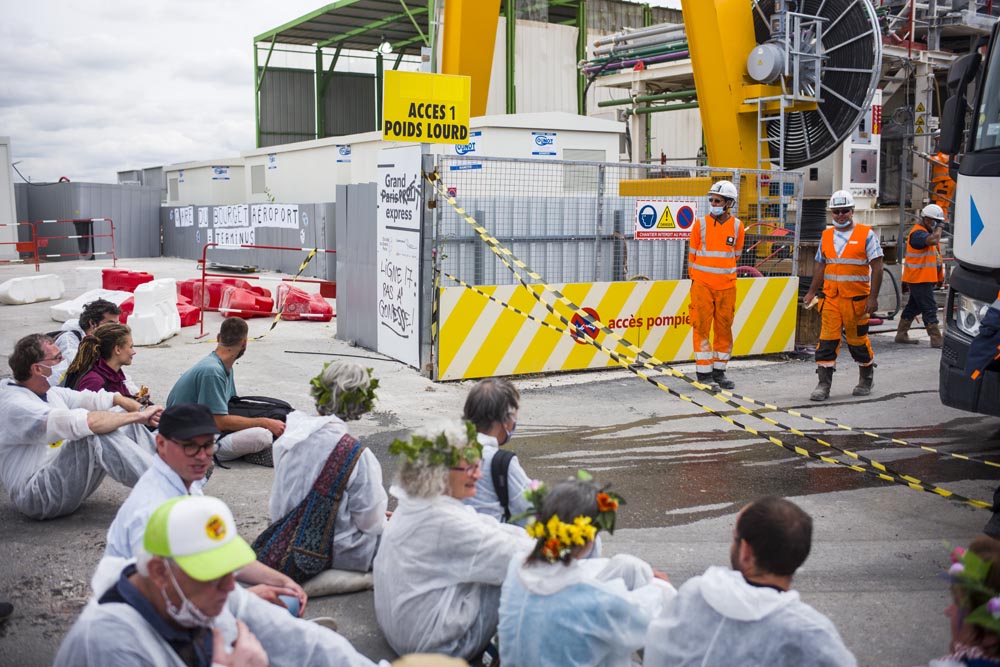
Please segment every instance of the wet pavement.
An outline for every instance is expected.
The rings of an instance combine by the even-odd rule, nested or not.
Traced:
[[[615,535],[604,540],[606,554],[632,552],[668,572],[678,585],[713,564],[726,564],[733,519],[742,505],[764,494],[789,496],[813,515],[816,524],[812,554],[794,582],[806,601],[830,616],[862,664],[918,665],[947,651],[947,585],[937,576],[947,565],[948,545],[967,543],[988,519],[988,512],[830,464],[801,457],[661,391],[624,370],[514,379],[523,394],[519,425],[511,446],[530,475],[552,482],[585,468],[626,497]],[[782,357],[735,361],[729,373],[741,394],[948,452],[1000,461],[1000,420],[943,408],[936,395],[938,354],[920,331],[921,346],[895,346],[888,334],[873,338],[878,366],[873,395],[862,400],[850,395],[858,374],[844,351],[830,401],[818,404],[806,400],[816,380],[811,361]],[[14,600],[15,616],[0,628],[0,665],[49,665],[60,640],[87,598],[89,577],[104,548],[105,532],[128,490],[108,480],[73,516],[46,522],[29,521],[18,515],[4,495],[0,502],[0,596]],[[387,485],[396,466],[386,453],[391,441],[436,418],[459,416],[470,383],[433,384],[410,369],[333,339],[335,323],[289,322],[250,347],[235,371],[240,393],[281,396],[299,409],[311,410],[307,382],[329,358],[291,351],[367,356],[381,382],[377,411],[352,424],[352,430],[381,460]],[[883,463],[896,471],[987,502],[1000,479],[1000,469],[901,446],[785,414],[763,411],[773,419]],[[265,528],[272,470],[237,462],[230,470],[217,470],[205,491],[230,503],[243,534],[251,538]],[[153,348],[140,348],[131,372],[160,398],[181,372],[211,349],[189,330]],[[307,616],[334,615],[344,635],[371,658],[392,657],[375,623],[371,592],[310,601]],[[853,463],[853,459],[741,413],[671,377],[667,385],[746,425],[791,444]],[[25,333],[57,328],[47,315],[47,303],[0,308],[0,355]],[[155,259],[141,265],[161,277],[193,277],[193,263]],[[270,322],[251,321],[251,334],[260,334]],[[220,320],[212,315],[207,329],[212,332]],[[0,266],[0,281],[11,271]]]

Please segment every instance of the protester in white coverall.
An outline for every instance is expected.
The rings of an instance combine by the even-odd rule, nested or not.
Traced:
[[[190,665],[291,666],[374,667],[374,663],[357,652],[346,639],[321,625],[294,618],[278,607],[265,602],[236,585],[233,573],[256,559],[248,544],[239,536],[230,509],[219,499],[202,496],[181,496],[165,502],[151,515],[145,531],[144,549],[136,562],[119,560],[117,568],[105,561],[92,582],[95,594],[65,638],[55,659],[56,667],[153,665],[175,667]]]
[[[49,385],[52,368],[62,360],[61,352],[48,336],[36,334],[19,339],[8,360],[14,377],[0,382],[0,480],[17,509],[30,518],[45,519],[66,515],[76,510],[96,489],[106,474],[123,484],[132,486],[152,463],[154,439],[146,426],[157,426],[162,408],[154,406],[143,409],[138,402],[115,393],[99,392],[79,392]],[[125,411],[111,411],[115,406]]]
[[[206,406],[195,404],[177,404],[163,411],[156,437],[156,452],[151,467],[140,478],[119,510],[108,531],[105,555],[114,558],[134,558],[142,549],[146,525],[153,511],[168,499],[184,495],[201,496],[207,470],[211,464],[218,432],[213,416]],[[298,617],[303,615],[307,602],[307,596],[301,587],[288,577],[256,561],[240,569],[236,576],[237,581],[250,587],[250,591],[267,601],[282,607],[288,607],[279,596],[292,596],[298,599]]]
[[[120,307],[112,302],[104,299],[96,299],[85,305],[79,319],[71,319],[64,322],[61,328],[62,333],[53,340],[62,353],[63,361],[53,367],[53,374],[49,377],[49,381],[52,386],[59,386],[67,370],[74,360],[83,337],[92,333],[101,324],[119,322],[119,317],[121,313]]]
[[[770,667],[855,667],[857,663],[830,620],[800,600],[797,592],[791,589],[792,576],[808,555],[811,545],[812,519],[789,500],[765,497],[745,507],[738,516],[730,551],[732,569],[714,566],[684,583],[661,617],[651,623],[647,634],[644,667],[728,667],[732,665],[766,665]]]
[[[273,444],[274,478],[269,505],[271,520],[278,521],[305,499],[327,463],[331,453],[349,433],[343,420],[356,420],[372,408],[375,382],[364,367],[355,363],[338,361],[327,365],[311,384],[319,416],[315,417],[296,411],[288,415],[285,433]],[[387,495],[383,487],[381,467],[375,455],[365,447],[349,477],[336,513],[332,539],[332,566],[338,570],[369,571],[386,521]],[[327,517],[318,517],[324,524]]]
[[[677,593],[666,577],[639,559],[622,553],[610,559],[586,559],[600,528],[612,528],[619,499],[601,491],[591,480],[573,480],[557,484],[550,490],[540,484],[527,496],[542,501],[526,527],[537,544],[525,562],[512,561],[503,588],[500,607],[499,638],[501,664],[507,667],[630,667],[633,653],[642,648],[649,623]]]
[[[476,495],[463,502],[478,511],[504,522],[507,518],[522,516],[530,507],[522,494],[531,482],[515,454],[511,459],[507,471],[508,502],[507,517],[492,478],[492,463],[500,447],[509,444],[516,429],[520,395],[516,388],[506,379],[488,378],[477,383],[469,392],[463,410],[463,418],[474,423],[477,429],[477,440],[483,446],[482,463],[482,477],[477,483]],[[512,522],[523,526],[525,519],[521,518]]]
[[[520,527],[503,524],[462,504],[463,499],[475,493],[481,450],[475,438],[475,427],[467,421],[465,427],[452,423],[442,428],[417,431],[408,442],[394,441],[389,452],[402,455],[397,484],[389,490],[400,501],[386,527],[374,563],[375,612],[388,643],[398,652],[434,652],[469,659],[480,655],[497,629],[500,588],[511,560],[524,558],[535,543]]]

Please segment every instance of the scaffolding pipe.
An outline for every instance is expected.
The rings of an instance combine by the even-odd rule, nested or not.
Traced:
[[[611,65],[603,66],[603,72],[631,67],[639,62],[643,62],[647,64],[665,62],[684,59],[689,57],[689,51],[685,50],[677,53],[647,58],[633,59],[623,61]],[[585,67],[584,72],[588,74],[594,73],[602,70],[601,66]]]
[[[593,48],[593,56],[598,57],[612,55],[633,49],[654,46],[665,43],[688,40],[685,32],[674,35],[655,36],[599,48]]]
[[[631,98],[616,99],[599,102],[597,107],[604,107],[617,106],[627,104],[683,99],[690,98],[696,96],[696,89],[690,89],[688,90],[648,95],[642,95]]]
[[[623,51],[610,56],[595,57],[584,62],[589,65],[594,64],[600,64],[606,62],[611,62],[625,58],[649,55],[658,55],[677,51],[687,49],[687,42],[683,40],[672,42],[668,42],[641,49],[629,50]]]
[[[648,107],[643,107],[632,109],[625,109],[625,115],[649,114],[667,111],[682,110],[687,109],[698,108],[699,104],[695,102],[688,103],[667,105],[663,105]]]
[[[607,37],[602,38],[593,42],[594,48],[650,36],[668,34],[676,32],[683,32],[685,28],[683,24],[662,24],[662,25],[616,33]]]

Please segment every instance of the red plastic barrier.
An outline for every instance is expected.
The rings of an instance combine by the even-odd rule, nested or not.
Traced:
[[[134,311],[134,297],[129,297],[118,306],[121,312],[119,318],[119,322],[126,325],[128,319]]]
[[[277,286],[278,308],[282,313],[282,320],[303,320],[330,321],[333,317],[333,307],[319,294],[310,294],[296,287],[282,283]]]
[[[230,286],[246,290],[261,296],[270,297],[270,291],[266,288],[256,285],[252,285],[245,280],[238,278],[209,278],[204,281],[206,295],[202,295],[202,279],[188,279],[177,283],[179,294],[189,299],[190,303],[197,305],[203,303],[204,307],[211,309],[218,309],[225,289]]]
[[[134,292],[137,286],[144,283],[151,282],[155,277],[151,274],[146,272],[123,269],[110,268],[102,270],[102,287],[108,290],[112,290]]]
[[[177,306],[182,328],[198,324],[200,317],[200,309],[196,306],[191,305],[178,302]]]
[[[178,293],[176,303],[179,305],[190,305],[192,302],[190,298],[182,294]]]
[[[274,305],[273,299],[268,296],[264,296],[255,291],[229,285],[224,288],[218,308],[225,317],[240,317],[244,319],[254,317],[265,317],[270,315]]]

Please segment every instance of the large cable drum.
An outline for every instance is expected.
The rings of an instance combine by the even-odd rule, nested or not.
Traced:
[[[803,50],[815,53],[818,48],[823,57],[818,82],[814,68],[805,68],[800,74],[804,89],[815,94],[820,99],[817,110],[786,113],[783,169],[793,169],[814,163],[829,155],[853,132],[868,109],[880,76],[881,64],[881,35],[876,14],[869,0],[798,0],[797,12],[823,18],[821,46],[814,35],[803,35]],[[775,10],[775,0],[751,0],[753,7],[755,35],[758,45],[771,40],[770,19]],[[780,150],[779,135],[781,126],[778,120],[767,121],[770,155],[777,156]]]

